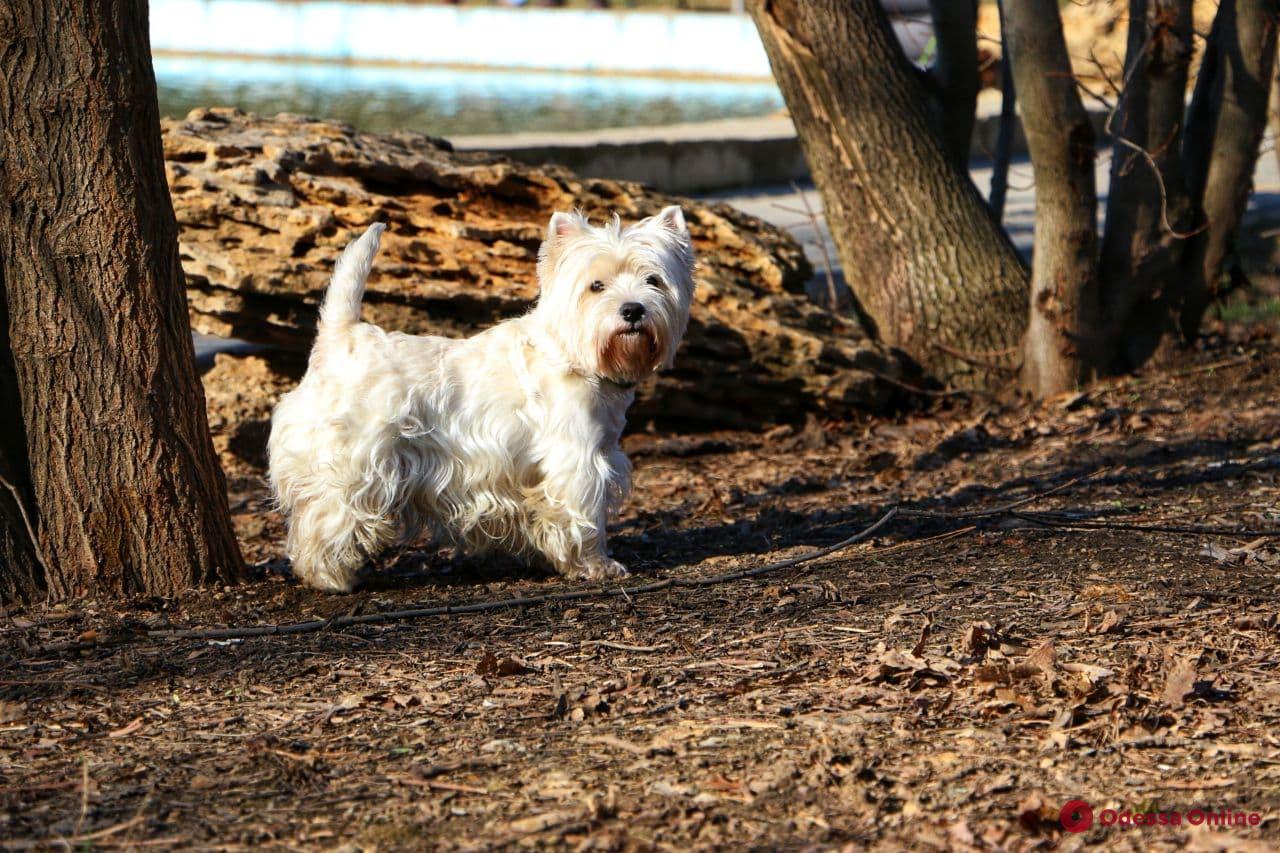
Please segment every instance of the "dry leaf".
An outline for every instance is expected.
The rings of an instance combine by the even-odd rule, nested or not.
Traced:
[[[1121,625],[1122,620],[1118,613],[1112,608],[1105,613],[1100,623],[1091,627],[1090,632],[1094,634],[1106,634],[1114,631]]]
[[[995,632],[991,624],[985,621],[971,623],[967,628],[962,639],[962,650],[967,654],[974,657],[984,657],[991,645]]]
[[[488,676],[507,677],[527,673],[532,670],[522,661],[511,657],[499,659],[490,651],[486,651],[477,665],[476,672],[482,676]]]
[[[514,820],[509,824],[509,828],[514,832],[521,834],[527,834],[539,832],[559,825],[573,819],[574,815],[569,812],[549,812]]]
[[[1181,708],[1187,696],[1193,693],[1197,676],[1196,665],[1196,659],[1188,658],[1182,658],[1175,662],[1169,672],[1166,683],[1161,695],[1161,701],[1170,708]]]
[[[1055,643],[1049,639],[1037,647],[1030,653],[1025,662],[1029,666],[1046,675],[1050,675],[1057,669],[1057,657]]]
[[[107,736],[110,738],[119,738],[128,736],[136,732],[143,727],[143,719],[139,716],[126,725],[118,729],[109,732]]]
[[[928,615],[922,629],[918,640],[912,650],[912,654],[918,657],[923,655],[929,637],[933,626],[933,620],[932,615]]]
[[[1057,827],[1059,808],[1048,802],[1044,796],[1038,792],[1032,792],[1024,797],[1019,804],[1017,810],[1019,822],[1028,831],[1034,833],[1051,826]]]

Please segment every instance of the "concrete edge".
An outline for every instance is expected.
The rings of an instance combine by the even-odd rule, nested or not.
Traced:
[[[743,187],[808,181],[809,171],[791,120],[783,115],[751,119],[733,119],[681,125],[623,128],[581,132],[470,136],[455,137],[451,141],[458,150],[485,150],[535,165],[550,163],[566,166],[582,177],[637,181],[666,192],[689,194],[735,190]],[[988,100],[976,120],[970,157],[979,161],[990,160],[996,147],[1001,117]],[[1013,154],[1026,155],[1026,142],[1020,123],[1014,128]],[[1107,113],[1101,110],[1089,112],[1098,138],[1102,139]]]

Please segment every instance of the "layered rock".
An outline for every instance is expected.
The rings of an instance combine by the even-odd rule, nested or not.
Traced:
[[[374,220],[389,223],[365,300],[365,320],[406,332],[462,336],[525,311],[536,296],[534,261],[550,213],[577,207],[596,221],[617,213],[625,222],[651,215],[670,202],[682,203],[699,258],[698,285],[688,334],[675,368],[643,386],[631,422],[700,428],[753,427],[800,418],[809,412],[841,416],[855,409],[882,408],[898,396],[907,367],[897,355],[868,341],[859,326],[812,303],[803,292],[811,272],[801,249],[787,233],[727,206],[671,198],[632,183],[581,179],[558,167],[531,167],[481,153],[453,152],[447,142],[417,133],[366,134],[345,125],[288,115],[266,118],[220,109],[195,111],[183,121],[165,121],[163,132],[169,179],[178,221],[192,325],[197,331],[267,344],[302,353],[309,347],[319,301],[339,250]]]

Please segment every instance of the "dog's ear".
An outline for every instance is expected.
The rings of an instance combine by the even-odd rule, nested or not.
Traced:
[[[581,213],[575,211],[571,212],[557,212],[552,215],[549,222],[545,238],[548,243],[554,243],[566,238],[578,235],[588,227],[588,223]]]
[[[561,253],[561,248],[566,241],[583,233],[589,227],[589,223],[581,213],[576,210],[572,212],[556,212],[550,218],[544,240],[539,248],[538,257],[537,272],[540,283],[545,286],[551,279],[553,270]]]
[[[677,205],[671,205],[660,211],[652,220],[655,226],[666,230],[679,237],[688,237],[688,231],[686,223],[681,207]]]

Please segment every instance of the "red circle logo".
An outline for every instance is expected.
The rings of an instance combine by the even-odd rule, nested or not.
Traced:
[[[1067,832],[1080,833],[1089,829],[1093,824],[1094,818],[1093,811],[1089,804],[1082,800],[1071,800],[1064,805],[1060,813],[1060,823]]]

